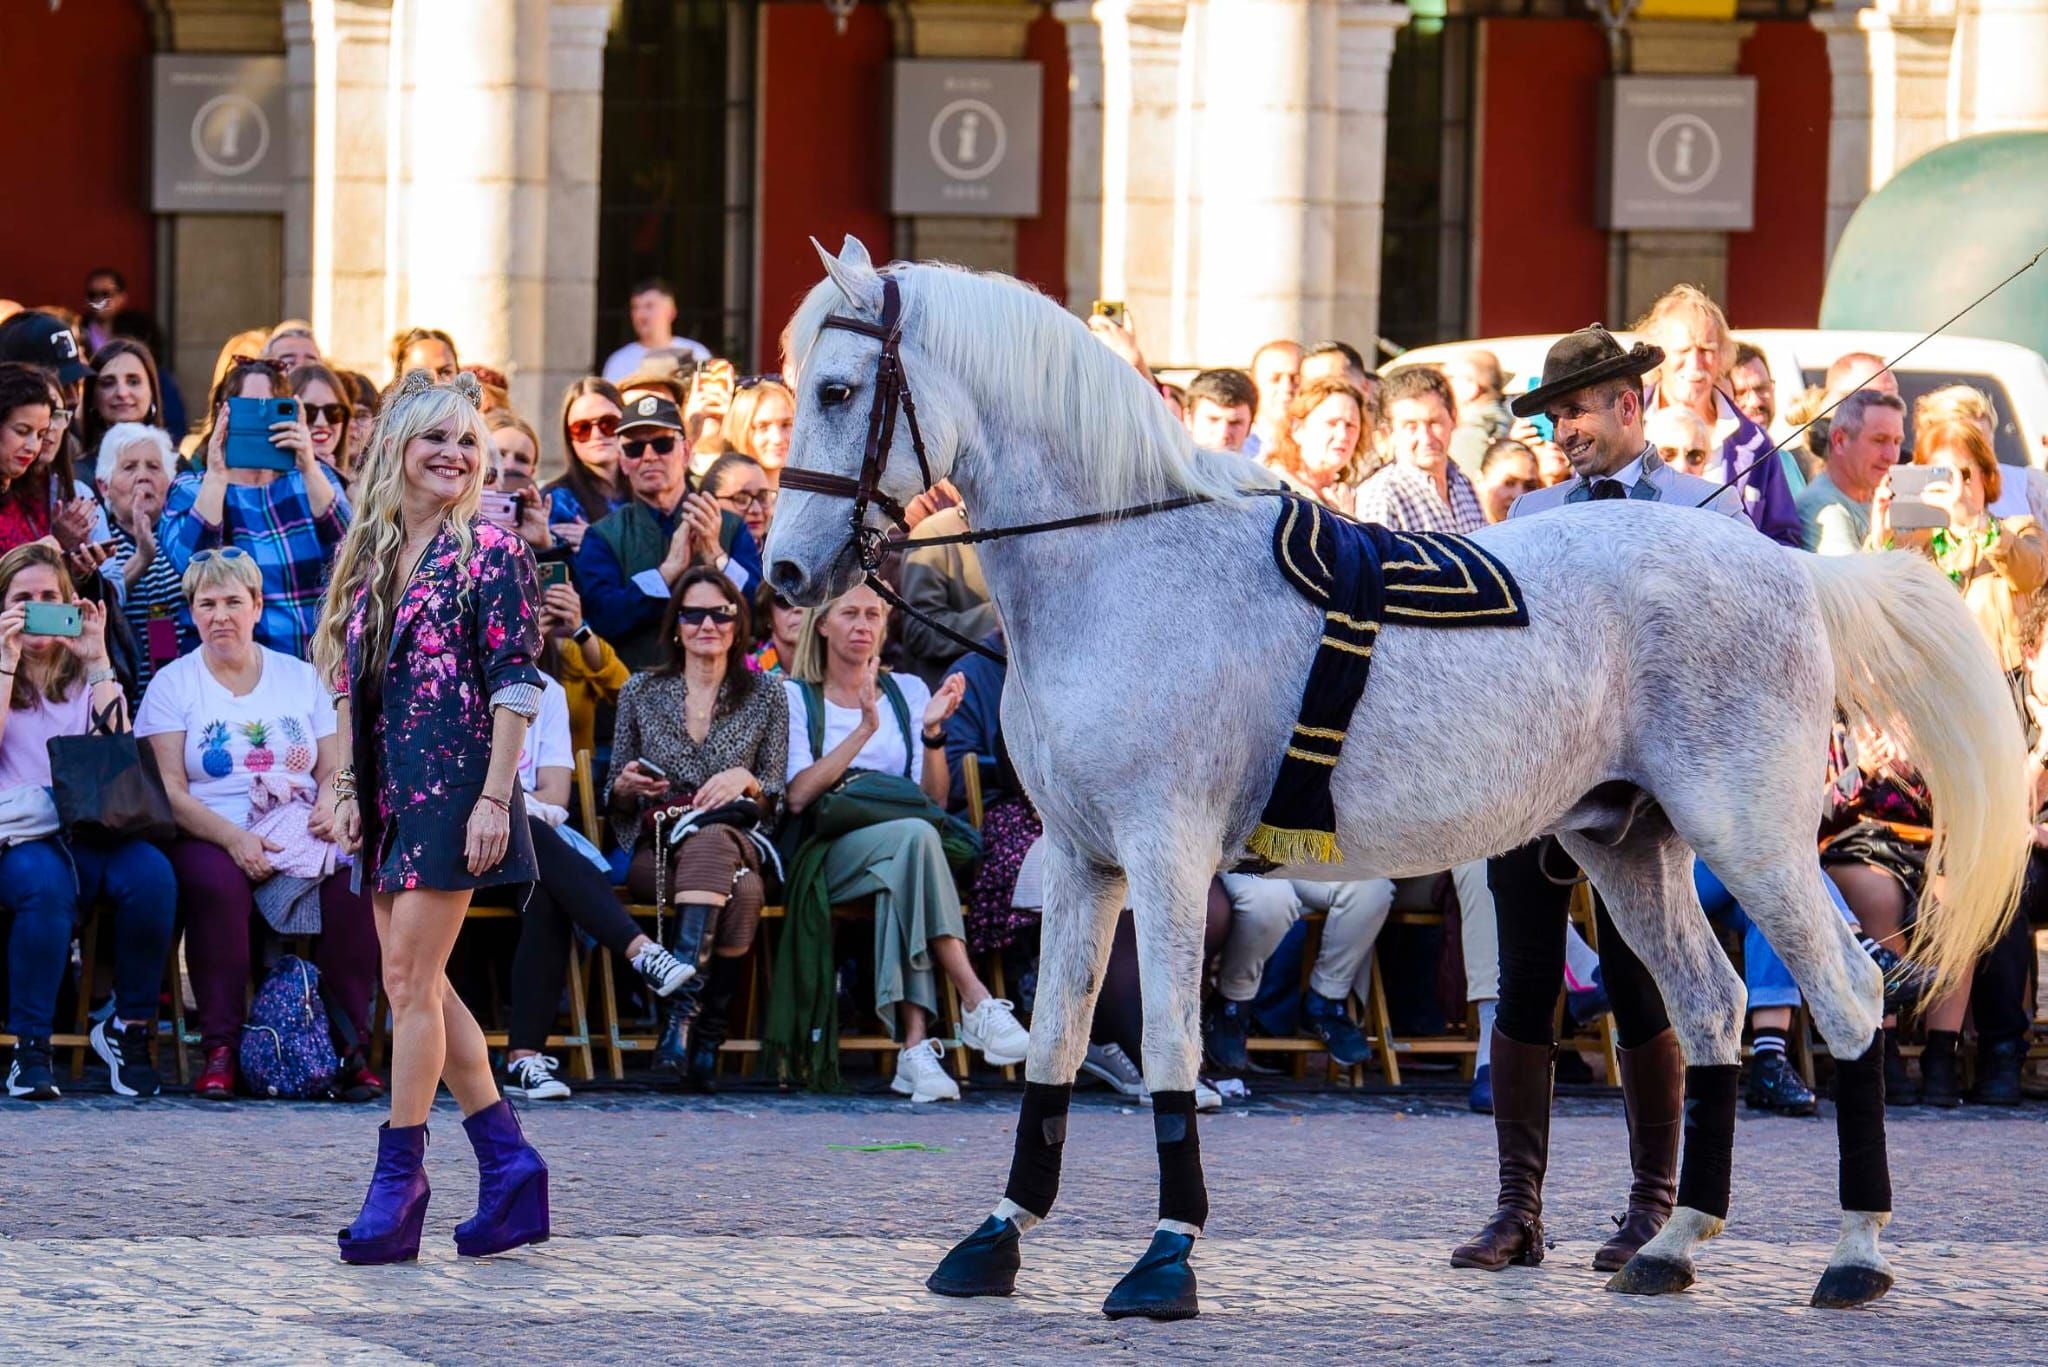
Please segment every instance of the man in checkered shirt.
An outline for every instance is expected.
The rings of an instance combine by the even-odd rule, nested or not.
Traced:
[[[1456,406],[1448,381],[1434,367],[1414,366],[1395,371],[1385,379],[1381,406],[1393,460],[1360,486],[1354,503],[1356,519],[1400,531],[1466,534],[1487,525],[1475,487],[1450,457],[1450,444],[1456,421]]]

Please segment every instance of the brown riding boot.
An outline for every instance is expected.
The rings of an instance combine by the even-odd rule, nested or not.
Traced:
[[[1618,1231],[1595,1253],[1593,1268],[1603,1271],[1617,1271],[1662,1228],[1672,1212],[1676,1195],[1683,1119],[1685,1062],[1675,1033],[1668,1028],[1636,1049],[1617,1049],[1620,1079],[1628,1124],[1633,1178],[1626,1215],[1618,1221]]]
[[[1542,1262],[1545,1250],[1541,1215],[1541,1193],[1547,1162],[1555,1046],[1531,1046],[1514,1041],[1495,1028],[1491,1037],[1491,1071],[1499,1160],[1499,1207],[1484,1228],[1471,1240],[1457,1247],[1450,1256],[1452,1266],[1497,1271],[1511,1264],[1534,1266]]]

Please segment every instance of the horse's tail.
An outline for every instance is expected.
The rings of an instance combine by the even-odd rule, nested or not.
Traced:
[[[2024,743],[2011,690],[1987,642],[1953,584],[1926,560],[1907,551],[1834,557],[1799,555],[1816,589],[1835,665],[1837,702],[1852,720],[1864,720],[1898,738],[1924,780],[1931,800],[1933,832],[1912,956],[1933,970],[1935,994],[1955,984],[2001,932],[2014,912],[2031,847],[2030,797]]]

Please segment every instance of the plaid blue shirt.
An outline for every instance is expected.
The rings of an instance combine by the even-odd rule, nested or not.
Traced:
[[[255,641],[279,652],[305,659],[318,622],[331,559],[345,532],[351,514],[338,474],[323,464],[322,468],[337,495],[324,516],[313,515],[304,479],[297,470],[280,473],[267,485],[227,484],[221,525],[208,524],[193,510],[203,477],[195,472],[182,475],[173,483],[158,528],[160,549],[181,577],[195,553],[231,544],[254,558],[263,578],[263,611],[255,630]]]
[[[1485,517],[1472,483],[1455,464],[1446,464],[1448,500],[1438,495],[1432,477],[1410,465],[1389,463],[1360,486],[1354,504],[1354,517],[1359,521],[1380,524],[1397,531],[1466,534],[1486,526]]]

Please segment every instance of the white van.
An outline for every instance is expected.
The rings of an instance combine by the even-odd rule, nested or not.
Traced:
[[[1923,334],[1882,331],[1765,329],[1736,331],[1736,337],[1764,353],[1774,379],[1779,408],[1805,388],[1823,384],[1828,366],[1845,353],[1866,352],[1890,359],[1908,410],[1922,394],[1952,384],[1967,384],[1989,395],[1999,420],[1994,446],[2001,464],[2048,468],[2048,361],[2031,349],[2007,342],[1943,335],[1928,340],[1906,355]],[[1509,395],[1526,390],[1541,372],[1544,355],[1561,333],[1480,339],[1419,347],[1383,364],[1385,370],[1418,363],[1439,364],[1468,349],[1490,350],[1502,365]],[[1615,332],[1625,346],[1634,342],[1633,333]]]

